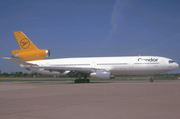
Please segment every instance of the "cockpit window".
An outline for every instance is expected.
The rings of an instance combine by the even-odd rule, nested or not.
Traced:
[[[169,59],[169,63],[174,63],[176,61],[170,60]]]

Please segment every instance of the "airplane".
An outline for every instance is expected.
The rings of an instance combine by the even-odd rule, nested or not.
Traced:
[[[88,83],[91,81],[87,78],[90,77],[101,79],[112,79],[116,77],[116,76],[127,75],[148,75],[152,78],[150,78],[150,82],[153,82],[153,75],[154,75],[174,70],[178,68],[179,66],[176,62],[171,59],[163,57],[157,56],[138,56],[116,57],[95,57],[73,58],[67,58],[51,59],[47,59],[50,55],[50,50],[44,49],[38,49],[28,37],[21,31],[15,31],[14,33],[20,48],[19,50],[13,50],[12,53],[12,58],[4,57],[2,58],[19,64],[20,64],[21,67],[25,69],[44,74],[58,76],[66,76],[74,78],[78,78],[73,81],[76,83]],[[26,60],[24,61],[21,60]]]

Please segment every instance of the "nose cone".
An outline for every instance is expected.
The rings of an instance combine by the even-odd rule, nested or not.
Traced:
[[[173,69],[177,69],[179,66],[176,62],[173,67],[175,68]]]

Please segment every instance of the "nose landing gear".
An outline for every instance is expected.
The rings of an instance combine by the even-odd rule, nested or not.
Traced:
[[[151,75],[149,80],[151,81],[149,82],[153,82],[153,75]]]

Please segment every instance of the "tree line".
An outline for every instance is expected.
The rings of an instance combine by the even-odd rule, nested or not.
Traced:
[[[34,72],[30,73],[17,72],[13,72],[9,73],[3,72],[5,73],[0,73],[0,77],[54,77],[50,75],[46,75],[39,73]]]

